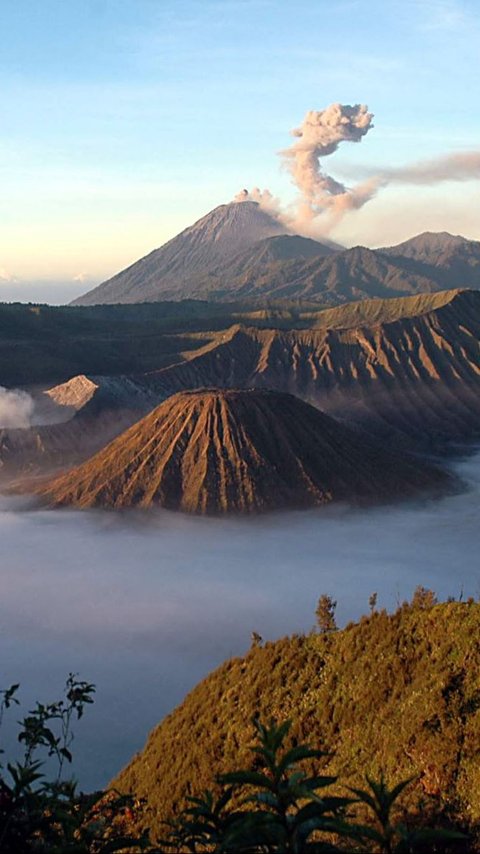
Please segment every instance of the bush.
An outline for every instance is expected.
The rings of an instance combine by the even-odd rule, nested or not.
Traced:
[[[71,746],[73,738],[72,720],[81,718],[87,705],[93,703],[94,685],[77,679],[76,675],[70,674],[67,680],[63,699],[46,705],[38,702],[20,723],[18,740],[24,748],[22,760],[0,765],[0,851],[4,854],[102,854],[123,850],[137,851],[146,846],[146,838],[128,834],[128,823],[132,806],[132,798],[101,791],[87,795],[77,792],[76,784],[72,779],[63,780],[64,764],[72,761]],[[19,684],[0,692],[0,726],[7,710],[18,704],[17,695]],[[45,762],[50,759],[54,761],[55,774],[50,780],[45,773]]]

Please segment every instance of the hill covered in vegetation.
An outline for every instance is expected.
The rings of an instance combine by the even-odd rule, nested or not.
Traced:
[[[254,732],[252,718],[292,720],[292,743],[307,742],[330,753],[322,762],[322,773],[338,774],[345,785],[363,784],[365,773],[377,777],[382,770],[391,783],[415,775],[415,781],[406,794],[406,805],[416,809],[421,801],[423,814],[445,815],[473,827],[480,823],[480,605],[473,602],[436,604],[428,591],[420,591],[411,604],[404,604],[392,615],[377,611],[342,630],[289,637],[252,647],[245,656],[229,660],[201,682],[151,734],[143,751],[120,773],[114,785],[146,799],[148,807],[144,821],[158,834],[163,820],[182,807],[186,795],[211,787],[215,776],[249,764]]]

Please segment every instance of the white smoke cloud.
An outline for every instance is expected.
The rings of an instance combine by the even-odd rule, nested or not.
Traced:
[[[257,186],[250,191],[246,189],[242,189],[234,198],[234,202],[253,201],[259,203],[263,208],[274,207],[279,201],[272,195],[268,189],[261,190]]]
[[[348,187],[328,173],[324,168],[323,159],[336,152],[341,142],[360,142],[373,126],[373,116],[366,105],[344,105],[335,103],[320,111],[308,111],[300,126],[292,131],[292,135],[297,141],[279,153],[295,184],[300,192],[300,197],[286,209],[268,190],[244,190],[235,197],[235,201],[253,200],[278,218],[288,229],[316,236],[327,233],[347,212],[360,209],[380,191],[391,184],[432,185],[446,181],[464,181],[480,179],[480,151],[454,153],[402,167],[372,170],[366,178],[352,187]]]
[[[32,421],[35,405],[32,397],[26,392],[19,390],[8,390],[0,385],[0,428],[26,428],[30,426]]]
[[[373,116],[365,105],[342,105],[337,103],[331,105],[322,111],[309,111],[300,126],[292,131],[292,135],[298,140],[291,147],[279,152],[302,196],[301,212],[303,216],[311,218],[328,210],[340,208],[342,211],[361,206],[370,196],[370,187],[369,182],[351,190],[323,170],[320,159],[334,153],[342,141],[359,142],[371,130]]]
[[[16,281],[15,277],[11,274],[9,272],[6,268],[2,267],[0,267],[0,281],[3,282],[12,282]]]
[[[258,203],[261,208],[287,226],[289,217],[287,213],[282,207],[280,199],[276,197],[267,189],[261,190],[257,186],[251,190],[243,189],[235,195],[233,201],[238,203],[248,201],[252,201]]]

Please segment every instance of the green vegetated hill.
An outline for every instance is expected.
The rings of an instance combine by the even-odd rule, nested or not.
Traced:
[[[423,814],[445,812],[471,826],[480,823],[480,604],[454,602],[430,607],[402,606],[393,616],[381,611],[337,632],[288,637],[253,648],[243,657],[230,659],[200,683],[150,735],[146,745],[114,782],[121,789],[147,799],[148,811],[144,821],[158,834],[161,830],[161,822],[182,806],[185,796],[214,786],[215,775],[250,764],[254,731],[251,718],[292,720],[292,738],[330,751],[324,767],[328,773],[339,774],[344,784],[361,784],[366,773],[377,775],[383,770],[391,783],[415,775],[417,779],[404,798],[410,808],[424,800]]]

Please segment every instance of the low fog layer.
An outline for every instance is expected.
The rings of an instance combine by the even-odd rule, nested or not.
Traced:
[[[340,508],[276,515],[257,520],[216,520],[173,515],[164,511],[143,515],[132,514],[26,511],[21,499],[0,499],[0,533],[3,551],[0,606],[3,686],[20,680],[23,701],[55,700],[69,670],[98,685],[97,701],[77,727],[74,754],[82,756],[74,769],[84,787],[103,786],[144,742],[148,731],[199,679],[228,656],[245,653],[253,629],[269,640],[294,631],[308,631],[313,625],[317,597],[324,591],[338,599],[338,620],[341,625],[367,611],[370,592],[378,591],[379,607],[393,608],[420,583],[433,588],[440,597],[480,594],[479,553],[480,454],[455,466],[470,483],[465,493],[440,500],[366,512]]]

